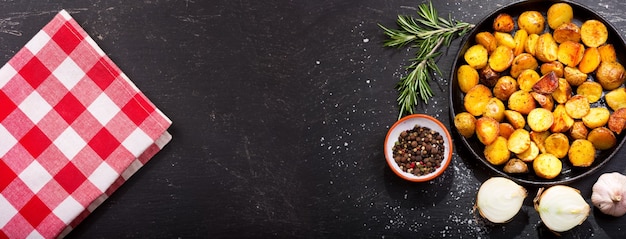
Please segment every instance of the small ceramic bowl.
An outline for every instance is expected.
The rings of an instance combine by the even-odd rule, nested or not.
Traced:
[[[442,174],[446,169],[452,159],[453,149],[452,139],[445,125],[438,120],[430,116],[422,114],[412,114],[404,117],[392,125],[387,134],[385,139],[384,152],[387,163],[394,173],[403,179],[414,182],[423,182],[431,180]],[[439,168],[438,168],[433,172],[425,175],[419,176],[403,171],[393,157],[393,148],[402,132],[408,130],[412,129],[417,125],[421,127],[426,127],[439,133],[443,137],[445,150],[444,151],[444,158]]]

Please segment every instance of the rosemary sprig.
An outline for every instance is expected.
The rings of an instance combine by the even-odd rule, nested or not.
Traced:
[[[419,18],[399,15],[397,21],[398,29],[391,29],[378,24],[389,38],[384,43],[384,47],[395,47],[399,48],[411,44],[410,47],[417,49],[415,58],[411,58],[411,64],[406,68],[409,72],[407,75],[401,78],[396,87],[399,92],[399,96],[397,100],[400,107],[400,112],[398,118],[401,118],[405,114],[414,114],[414,108],[418,103],[418,97],[427,104],[429,99],[434,95],[427,79],[433,76],[433,72],[442,75],[440,70],[436,64],[436,58],[442,53],[438,51],[442,45],[449,46],[452,40],[465,34],[475,26],[472,24],[453,20],[450,16],[446,19],[439,16],[431,1],[429,4],[424,3],[419,5],[417,13]]]

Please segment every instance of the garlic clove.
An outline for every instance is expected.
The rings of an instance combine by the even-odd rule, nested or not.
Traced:
[[[626,200],[623,195],[626,195],[626,176],[616,172],[602,174],[592,188],[592,194],[591,198],[592,204],[605,214],[617,217],[623,216],[626,212]]]
[[[484,182],[479,189],[476,200],[476,206],[481,216],[494,223],[504,223],[512,219],[518,212],[521,208],[525,197],[527,196],[527,191],[521,186],[509,179],[502,177],[493,177]]]

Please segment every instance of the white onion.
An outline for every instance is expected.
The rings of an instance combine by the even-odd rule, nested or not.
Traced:
[[[543,188],[539,189],[537,196],[534,201],[534,205],[536,210],[539,214],[542,221],[546,226],[549,229],[556,232],[562,232],[567,231],[584,222],[588,216],[590,211],[590,205],[584,200],[579,191],[571,187],[562,185],[556,185],[544,190]]]
[[[522,206],[524,200],[527,195],[526,189],[509,179],[502,177],[493,177],[484,182],[478,190],[476,206],[481,216],[494,223],[504,223],[510,220],[518,213]]]

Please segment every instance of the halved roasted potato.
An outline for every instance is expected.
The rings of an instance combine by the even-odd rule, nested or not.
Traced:
[[[534,56],[536,55],[536,47],[539,36],[538,34],[534,33],[533,34],[529,33],[526,43],[524,48],[525,52],[529,53]]]
[[[569,150],[570,145],[568,137],[565,134],[561,133],[553,133],[545,139],[544,143],[546,150],[546,152],[551,154],[557,157],[558,158],[564,158],[567,154]]]
[[[502,32],[512,32],[515,27],[515,22],[511,16],[509,14],[505,13],[500,13],[495,18],[492,26],[495,31]]]
[[[522,114],[516,111],[512,110],[505,110],[505,116],[508,122],[516,129],[524,128],[526,124],[526,120]]]
[[[595,19],[591,19],[584,22],[580,29],[581,35],[581,39],[584,44],[589,47],[598,47],[602,45],[607,41],[608,37],[608,31],[605,25],[601,22]]]
[[[595,107],[590,109],[588,114],[582,117],[582,120],[585,126],[591,129],[604,126],[606,125],[609,119],[610,115],[610,113],[608,109],[603,107]]]
[[[590,105],[586,97],[581,95],[576,95],[572,97],[565,103],[565,109],[568,115],[572,117],[574,119],[580,119],[582,118],[589,113],[590,109]]]
[[[462,112],[458,114],[457,114],[454,119],[454,124],[456,128],[459,132],[462,135],[466,138],[469,138],[473,136],[475,131],[476,122],[476,118],[474,116],[467,112]]]
[[[464,102],[465,110],[471,114],[475,116],[479,116],[483,114],[485,107],[489,101],[492,97],[492,93],[490,89],[485,86],[481,84],[478,84],[471,88],[464,97]]]
[[[608,106],[614,111],[620,108],[625,108],[626,106],[626,88],[622,87],[615,89],[605,94],[605,99]]]
[[[561,133],[566,132],[571,128],[574,123],[574,120],[567,112],[564,104],[560,104],[555,107],[555,108],[553,112],[554,117],[554,121],[550,129],[551,132],[557,132]]]
[[[574,16],[573,9],[569,4],[565,3],[556,3],[551,5],[547,12],[547,20],[548,24],[551,29],[556,29],[564,24],[571,22]]]
[[[519,154],[527,150],[530,146],[531,141],[530,138],[530,133],[526,130],[522,128],[521,129],[517,129],[509,136],[507,144],[508,150],[514,153]]]
[[[594,72],[599,65],[601,61],[601,56],[599,51],[598,48],[592,47],[588,48],[586,48],[580,63],[579,62],[578,69],[582,72],[588,74]]]
[[[565,23],[559,26],[554,30],[553,35],[554,38],[557,43],[562,43],[567,41],[578,42],[580,41],[581,36],[580,32],[580,28],[575,23],[569,22],[570,23]]]
[[[564,77],[571,86],[578,86],[587,81],[588,76],[577,68],[576,67],[566,66],[564,72]]]
[[[482,115],[490,117],[494,119],[499,122],[500,122],[504,119],[504,115],[505,107],[502,101],[497,98],[493,97],[488,101],[486,105]]]
[[[626,108],[621,108],[617,110],[616,110],[610,115],[608,123],[609,129],[618,134],[619,134],[623,131],[626,126]]]
[[[601,61],[612,62],[617,62],[617,58],[615,49],[613,45],[611,44],[605,44],[599,47],[598,48],[599,53],[601,60]]]
[[[520,90],[519,90],[515,92],[509,97],[508,104],[508,108],[512,110],[516,111],[524,115],[527,115],[532,110],[536,108],[536,103],[534,99],[530,93],[526,91]]]
[[[528,124],[531,129],[538,132],[547,131],[551,127],[554,122],[554,117],[552,112],[546,109],[542,108],[535,108],[528,114],[527,119]]]
[[[489,57],[488,63],[491,69],[492,69],[497,72],[502,72],[508,69],[511,65],[515,56],[512,49],[506,46],[498,46],[492,53]]]
[[[585,49],[584,45],[577,42],[570,41],[566,41],[558,45],[557,57],[558,61],[564,64],[564,65],[573,67],[578,65],[581,61],[583,57]]]
[[[545,33],[540,35],[537,41],[535,55],[537,59],[543,62],[550,62],[558,60],[558,45],[555,41],[550,33]]]
[[[530,135],[531,141],[535,143],[541,153],[546,153],[545,140],[546,139],[551,135],[551,132],[547,131],[540,132],[532,131],[531,130]]]
[[[602,95],[603,91],[602,86],[598,83],[594,81],[585,81],[587,82],[583,82],[580,86],[579,85],[576,91],[576,94],[585,96],[588,100],[590,103],[594,103],[600,99]],[[626,94],[625,92],[625,96],[626,98]]]
[[[530,143],[530,147],[525,151],[521,153],[516,155],[519,159],[526,163],[531,162],[538,156],[540,152],[539,149],[535,143],[531,141]]]
[[[479,83],[479,78],[478,71],[472,67],[466,64],[460,66],[457,71],[457,77],[460,90],[464,93],[466,93],[473,87]]]
[[[503,76],[498,79],[493,89],[493,93],[495,97],[503,101],[507,101],[509,98],[511,94],[518,90],[518,86],[516,80],[510,76]]]
[[[554,62],[549,62],[541,64],[540,69],[541,74],[544,75],[545,75],[553,71],[558,78],[562,78],[564,75],[564,68],[563,64],[558,61],[552,61]]]
[[[507,139],[509,138],[511,134],[515,131],[515,129],[510,123],[502,122],[504,123],[500,123],[499,125],[500,130],[499,135]]]
[[[515,44],[514,53],[515,56],[522,54],[524,51],[525,45],[528,37],[528,33],[523,29],[520,29],[516,31],[514,37]]]
[[[578,139],[573,141],[569,149],[568,153],[568,157],[573,166],[580,167],[588,167],[594,162],[596,150],[591,142],[585,139]]]
[[[575,121],[571,128],[570,129],[569,133],[571,138],[574,139],[587,139],[588,133],[589,133],[589,129],[586,127],[582,121]]]
[[[548,110],[551,111],[554,109],[554,101],[552,96],[551,95],[547,95],[535,92],[530,92],[531,95],[539,105],[540,107]]]
[[[522,53],[518,55],[513,59],[513,60],[509,73],[513,78],[518,78],[521,73],[525,70],[534,70],[538,67],[538,63],[535,57],[528,53]]]
[[[515,47],[515,41],[513,37],[510,33],[500,32],[494,32],[493,34],[496,39],[498,46],[505,46],[509,48],[510,49],[514,49]]]
[[[531,91],[533,86],[539,81],[541,77],[540,76],[535,70],[531,69],[526,69],[521,72],[517,79],[518,85],[520,89],[520,90],[527,91]]]
[[[494,118],[484,116],[476,120],[476,126],[475,131],[476,135],[481,143],[485,145],[489,145],[494,142],[499,135],[499,124]]]
[[[521,13],[518,18],[518,25],[520,29],[524,29],[525,30],[530,34],[538,34],[543,32],[545,27],[545,19],[543,15],[539,12],[537,11],[526,11],[522,13]]]
[[[485,157],[490,164],[496,165],[500,165],[506,163],[510,157],[510,153],[507,147],[507,140],[503,137],[499,136],[490,144],[485,146],[484,153]]]
[[[567,80],[563,78],[559,78],[559,85],[557,89],[551,94],[555,101],[561,104],[565,103],[566,102],[571,98],[572,93],[572,89]]]
[[[594,146],[596,149],[601,150],[606,150],[611,148],[615,146],[617,142],[617,140],[615,134],[609,129],[605,127],[599,127],[590,131],[587,138]]]
[[[477,34],[476,33],[475,39],[476,43],[477,43],[485,47],[485,48],[489,54],[495,50],[497,46],[497,42],[495,38],[492,33],[485,31]]]
[[[465,61],[471,66],[476,69],[480,69],[487,65],[488,59],[488,52],[486,48],[482,45],[478,44],[471,46],[465,53],[464,56]]]
[[[546,74],[539,79],[532,87],[532,91],[535,92],[542,94],[550,94],[554,92],[558,87],[559,86],[558,79],[558,78],[554,72],[548,72],[550,73]]]
[[[562,168],[562,164],[561,160],[554,155],[547,153],[543,153],[539,155],[533,161],[533,169],[536,175],[542,178],[549,179],[553,179],[561,173]]]

